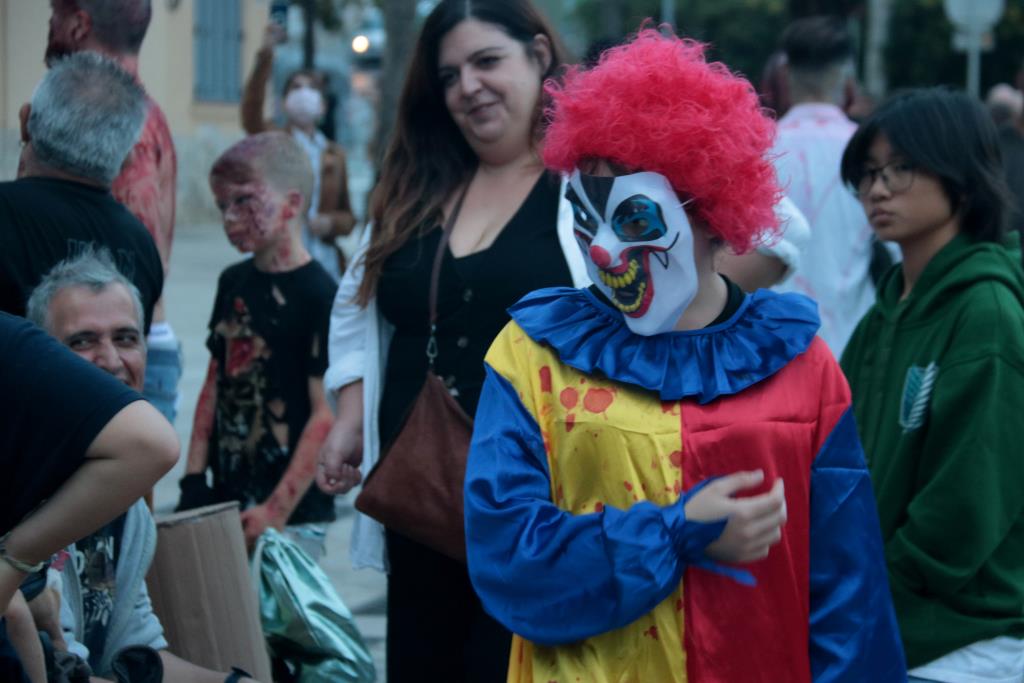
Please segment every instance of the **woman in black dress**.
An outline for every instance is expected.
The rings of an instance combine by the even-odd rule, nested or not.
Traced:
[[[343,280],[332,315],[331,366],[324,383],[337,399],[338,417],[323,450],[318,482],[326,492],[345,492],[361,480],[401,429],[407,412],[420,391],[427,368],[429,280],[443,225],[461,191],[467,190],[442,261],[439,284],[436,370],[467,414],[473,415],[484,378],[483,358],[492,340],[509,319],[506,309],[530,291],[547,286],[585,284],[586,275],[571,233],[571,210],[562,203],[559,179],[546,173],[538,157],[544,79],[556,73],[564,54],[555,34],[528,0],[443,0],[425,21],[402,92],[395,128],[371,204],[372,226],[365,248]],[[360,517],[353,538],[353,561],[358,564],[388,569],[388,681],[503,681],[508,667],[510,634],[484,613],[470,583],[465,566],[388,529],[381,544],[374,523]],[[386,544],[386,565],[378,558]]]

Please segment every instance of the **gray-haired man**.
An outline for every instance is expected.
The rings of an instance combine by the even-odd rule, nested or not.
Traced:
[[[153,14],[152,0],[52,0],[46,55],[47,65],[53,65],[59,58],[81,51],[97,52],[109,58],[139,81],[139,53]],[[146,121],[140,137],[125,161],[111,188],[114,197],[124,204],[145,226],[154,239],[162,260],[166,279],[174,234],[177,161],[172,136],[163,112],[156,102],[149,97]],[[177,412],[178,384],[183,370],[179,343],[165,315],[163,303],[157,301],[147,342],[147,375],[144,394],[173,424]]]
[[[95,675],[113,679],[111,669],[117,654],[124,648],[141,644],[158,651],[164,671],[162,681],[173,682],[217,683],[248,680],[235,673],[227,674],[199,668],[169,653],[160,620],[153,613],[144,578],[153,557],[157,533],[147,506],[140,500],[123,516],[68,548],[71,559],[62,572],[61,621],[68,650],[88,661]],[[145,338],[142,332],[142,303],[137,288],[118,271],[108,250],[87,250],[77,257],[58,263],[43,279],[27,303],[28,317],[81,357],[138,390],[142,389],[146,362]]]
[[[81,52],[56,61],[37,88],[31,103],[21,108],[21,133],[24,144],[17,180],[0,184],[0,303],[0,310],[24,316],[27,297],[40,279],[55,263],[75,254],[88,245],[105,246],[112,252],[120,269],[141,293],[147,328],[163,286],[163,273],[159,253],[142,223],[111,195],[110,186],[141,130],[147,109],[145,95],[133,77],[113,62],[97,54]]]

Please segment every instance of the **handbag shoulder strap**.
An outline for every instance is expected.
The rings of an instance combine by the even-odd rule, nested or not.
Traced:
[[[429,297],[430,333],[426,353],[431,370],[438,353],[436,336],[437,306],[440,273],[444,255],[453,229],[469,187],[468,181],[461,190],[451,211],[444,224],[442,233],[433,262],[431,276]]]

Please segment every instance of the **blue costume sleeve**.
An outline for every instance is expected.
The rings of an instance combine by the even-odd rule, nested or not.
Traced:
[[[875,502],[852,412],[849,408],[839,420],[817,456],[811,472],[810,549],[810,650],[813,680],[817,683],[906,680],[906,666],[890,592]]]
[[[601,513],[574,515],[552,504],[545,449],[540,429],[509,382],[489,367],[478,406],[466,477],[465,502],[468,566],[474,587],[488,612],[513,632],[536,643],[554,645],[574,642],[627,625],[651,610],[677,588],[687,562],[705,565],[704,548],[721,534],[725,521],[706,524],[686,521],[683,506],[696,487],[675,504],[662,508],[644,501],[622,511],[607,505]]]

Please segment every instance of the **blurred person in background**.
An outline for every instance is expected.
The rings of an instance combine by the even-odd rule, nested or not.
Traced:
[[[962,93],[938,88],[909,91],[884,103],[853,136],[842,157],[842,178],[856,193],[877,236],[898,243],[903,260],[880,281],[877,301],[854,331],[840,362],[850,382],[855,414],[876,495],[891,589],[912,680],[958,683],[965,681],[1020,682],[1024,668],[1024,505],[1020,444],[1024,441],[1024,280],[1018,252],[1003,245],[1007,200],[996,129],[981,104]]]
[[[762,71],[759,87],[759,94],[763,106],[771,110],[776,119],[785,115],[791,105],[787,68],[787,60],[785,51],[780,49],[772,53],[766,61]]]
[[[874,288],[871,278],[873,243],[871,230],[857,202],[845,189],[839,177],[839,163],[845,145],[857,127],[845,115],[842,108],[854,75],[853,42],[842,18],[819,16],[797,20],[786,29],[781,40],[786,57],[786,72],[792,105],[778,123],[777,140],[772,151],[781,188],[807,218],[811,233],[798,268],[792,278],[778,287],[779,291],[798,291],[818,301],[821,320],[820,334],[836,356],[840,355],[854,327],[874,301]]]
[[[997,127],[1005,175],[1014,203],[1009,214],[1007,228],[1024,233],[1024,132],[1021,127],[1024,123],[1024,93],[1006,84],[998,84],[989,91],[986,102],[990,116]]]
[[[284,128],[306,152],[313,168],[315,181],[308,217],[302,232],[303,245],[337,283],[345,269],[345,258],[336,242],[336,238],[350,234],[356,224],[350,201],[345,153],[340,145],[328,139],[317,127],[327,112],[324,75],[313,70],[303,69],[291,73],[285,80],[282,106],[286,121]],[[264,118],[265,95],[272,71],[275,46],[284,40],[285,28],[272,21],[266,28],[262,45],[256,55],[254,66],[243,92],[241,107],[241,124],[246,133],[250,135],[274,129],[273,123]]]
[[[174,234],[177,162],[173,140],[164,113],[154,100],[147,96],[147,110],[144,128],[111,187],[112,194],[139,219],[150,233],[158,249],[165,279],[168,274]],[[51,0],[51,13],[45,60],[51,68],[59,58],[81,51],[97,52],[114,61],[139,83],[139,53],[152,17],[151,0]],[[143,394],[174,424],[179,397],[178,386],[182,372],[181,345],[167,319],[162,299],[156,304],[152,324],[147,325],[147,368]]]
[[[573,237],[572,212],[557,174],[546,173],[538,155],[542,134],[543,82],[565,62],[565,52],[553,29],[529,0],[442,0],[424,22],[402,91],[395,127],[371,204],[372,229],[364,236],[362,249],[343,279],[332,314],[329,367],[324,385],[337,402],[337,418],[322,451],[318,484],[329,493],[347,492],[372,470],[385,446],[402,430],[404,418],[422,388],[428,365],[430,275],[446,218],[457,214],[447,247],[441,252],[435,370],[466,414],[473,415],[484,380],[483,357],[493,339],[509,319],[507,308],[530,291],[549,286],[589,283],[581,255]],[[508,667],[511,634],[485,612],[474,592],[465,565],[360,515],[356,520],[351,554],[355,564],[388,571],[387,678],[393,683],[430,680],[503,681]]]

